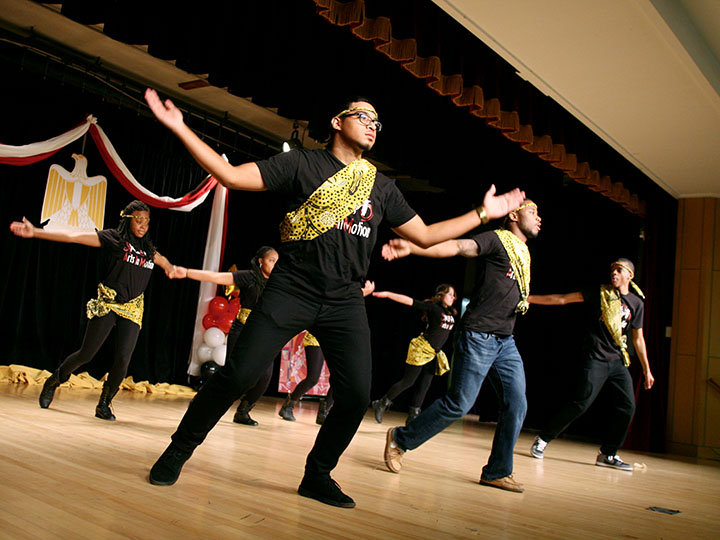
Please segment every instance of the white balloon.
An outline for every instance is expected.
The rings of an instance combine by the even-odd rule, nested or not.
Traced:
[[[225,364],[227,348],[226,345],[219,345],[212,350],[212,360],[220,366],[222,366]]]
[[[219,328],[215,327],[211,327],[206,330],[204,334],[203,339],[206,344],[212,348],[216,347],[223,344],[225,336],[223,332]]]
[[[208,345],[203,343],[198,347],[197,352],[197,356],[201,364],[207,361],[212,359],[213,348]]]

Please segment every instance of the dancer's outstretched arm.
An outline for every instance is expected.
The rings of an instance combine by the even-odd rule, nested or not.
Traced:
[[[10,224],[10,230],[17,236],[24,238],[35,238],[57,242],[70,243],[75,243],[93,247],[101,247],[101,243],[98,236],[95,232],[82,232],[53,229],[48,230],[35,227],[24,216],[21,223],[16,221]]]
[[[387,244],[383,245],[381,253],[384,259],[391,261],[400,258],[406,257],[412,254],[432,258],[447,258],[460,255],[468,258],[477,257],[479,253],[477,243],[471,239],[454,239],[439,243],[428,248],[423,248],[413,243],[403,239],[391,239]]]
[[[485,194],[482,206],[458,217],[428,225],[417,215],[405,223],[393,229],[398,235],[412,242],[423,249],[445,241],[459,237],[491,219],[503,217],[518,208],[525,199],[525,193],[518,188],[500,195],[496,195],[496,189],[493,184]]]
[[[584,302],[584,298],[582,292],[572,292],[574,293],[541,295],[529,295],[527,300],[530,304],[549,305],[564,305],[572,303]]]
[[[414,301],[411,297],[397,293],[392,292],[388,291],[380,291],[373,293],[373,296],[380,298],[386,298],[395,301],[395,302],[409,306],[412,306]]]
[[[168,99],[162,101],[154,89],[146,89],[145,98],[151,110],[158,120],[171,130],[183,143],[201,167],[214,176],[221,184],[230,189],[234,189],[250,191],[262,191],[267,189],[263,180],[258,166],[252,162],[236,166],[231,165],[220,155],[196,135],[184,122],[182,112]]]
[[[210,282],[222,285],[230,285],[234,284],[234,279],[231,272],[219,272],[195,269],[178,266],[176,268],[176,277],[192,279],[197,281]]]

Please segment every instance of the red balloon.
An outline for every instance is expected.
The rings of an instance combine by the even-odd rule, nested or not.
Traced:
[[[227,312],[232,314],[235,317],[241,308],[241,304],[239,298],[235,298],[231,300],[230,299],[229,306]]]
[[[202,322],[204,329],[207,329],[216,326],[216,317],[209,313],[203,317]]]
[[[209,304],[209,313],[217,316],[227,311],[228,306],[228,302],[223,296],[217,296],[211,300]]]
[[[226,334],[228,334],[229,333],[232,326],[232,319],[230,320],[218,320],[216,326]]]

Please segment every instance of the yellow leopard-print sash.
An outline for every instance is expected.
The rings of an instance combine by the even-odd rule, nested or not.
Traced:
[[[627,338],[622,331],[622,302],[620,294],[614,287],[607,285],[601,285],[600,290],[600,303],[602,318],[612,337],[615,342],[620,348],[622,353],[625,366],[630,366],[630,359],[627,347]]]
[[[251,309],[247,308],[241,308],[238,312],[236,316],[236,319],[240,321],[243,325],[245,324],[248,317],[251,312]]]
[[[119,316],[127,319],[135,323],[141,328],[144,308],[144,292],[137,297],[125,303],[121,304],[113,302],[117,293],[115,290],[100,283],[97,288],[98,298],[89,300],[86,306],[86,312],[88,319],[105,316],[111,311],[115,312]]]
[[[281,242],[311,240],[326,232],[355,211],[369,196],[375,181],[377,168],[363,158],[352,162],[324,182],[311,195],[297,210],[287,213],[280,225]]]
[[[527,299],[529,294],[530,276],[530,265],[531,259],[527,245],[511,232],[503,229],[499,229],[495,231],[507,253],[509,259],[521,294],[521,300],[517,305],[515,311],[522,314],[526,313],[529,307]]]

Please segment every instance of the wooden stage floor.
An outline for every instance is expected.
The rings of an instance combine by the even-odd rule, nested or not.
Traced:
[[[467,417],[405,457],[405,466],[401,474],[391,474],[381,464],[386,428],[404,422],[404,415],[390,412],[379,426],[369,412],[333,476],[356,501],[356,509],[338,509],[296,495],[305,460],[318,428],[314,422],[317,403],[307,401],[297,408],[295,424],[278,418],[279,399],[263,398],[252,414],[261,424],[254,428],[232,424],[230,411],[186,465],[177,485],[158,488],[147,483],[148,470],[164,448],[186,408],[189,399],[120,392],[114,403],[117,422],[102,421],[93,416],[99,391],[60,388],[50,409],[44,411],[36,404],[40,387],[0,382],[0,538],[5,539],[318,539],[331,538],[376,539],[524,538],[559,539],[720,539],[720,467],[717,462],[704,462],[672,456],[621,451],[623,460],[647,465],[630,473],[595,467],[595,446],[568,440],[553,441],[544,460],[533,459],[528,451],[534,434],[522,433],[515,451],[515,477],[527,487],[522,495],[478,485],[479,474],[489,452],[494,426],[479,424],[474,416]],[[681,511],[673,516],[651,511],[650,506]]]

